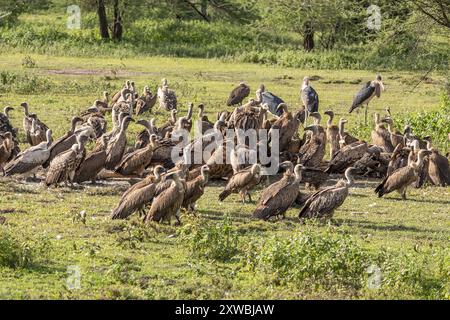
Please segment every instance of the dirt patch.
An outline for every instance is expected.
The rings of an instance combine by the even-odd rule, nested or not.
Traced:
[[[47,74],[60,75],[73,75],[78,76],[76,75],[83,76],[90,75],[97,76],[120,77],[124,77],[144,75],[154,75],[159,74],[154,72],[147,72],[118,70],[112,69],[108,70],[102,69],[48,69],[43,71],[43,72]]]

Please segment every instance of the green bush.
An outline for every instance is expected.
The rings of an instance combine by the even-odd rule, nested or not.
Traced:
[[[294,283],[303,287],[330,288],[334,287],[356,289],[360,289],[363,285],[367,268],[370,264],[369,254],[357,244],[349,235],[336,233],[328,227],[324,232],[314,232],[308,229],[300,231],[289,238],[281,239],[274,237],[267,239],[257,245],[250,246],[246,253],[247,265],[256,270],[263,272],[278,282],[287,283]]]
[[[238,253],[239,237],[238,233],[232,225],[231,220],[228,216],[221,221],[214,224],[204,223],[204,221],[194,221],[185,225],[180,231],[182,241],[188,244],[192,256],[224,262],[230,261]]]
[[[37,265],[39,261],[45,260],[49,255],[51,249],[51,245],[48,239],[44,237],[39,237],[32,239],[24,239],[7,231],[0,233],[0,266],[8,267],[16,269],[21,268],[29,268]]]

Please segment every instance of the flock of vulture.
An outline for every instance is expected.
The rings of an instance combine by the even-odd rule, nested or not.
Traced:
[[[46,186],[57,186],[107,179],[127,179],[131,185],[123,194],[111,215],[111,219],[124,219],[137,212],[144,221],[170,221],[173,217],[179,220],[180,211],[194,212],[196,202],[204,193],[209,180],[222,179],[228,181],[219,196],[219,201],[225,201],[230,194],[239,194],[243,202],[251,199],[251,191],[260,184],[266,185],[253,213],[254,218],[267,220],[273,217],[284,217],[285,212],[295,203],[302,206],[298,218],[330,218],[336,208],[343,204],[354,181],[352,176],[357,175],[383,179],[375,190],[379,197],[397,190],[405,200],[408,186],[420,187],[427,183],[442,186],[450,185],[449,159],[433,147],[429,137],[420,138],[414,135],[411,127],[407,126],[403,132],[397,131],[388,107],[385,115],[374,113],[374,124],[370,143],[353,136],[345,130],[346,119],[340,118],[336,125],[332,109],[322,113],[328,118],[325,124],[321,124],[318,95],[305,76],[300,92],[303,107],[292,111],[283,100],[270,92],[262,85],[257,89],[255,98],[244,101],[250,94],[250,88],[242,82],[231,93],[227,102],[230,109],[207,117],[204,104],[198,105],[198,118],[193,118],[194,104],[190,104],[187,113],[182,116],[177,112],[177,95],[165,79],[155,95],[146,86],[140,96],[133,81],[127,81],[122,89],[111,97],[105,91],[103,100],[96,100],[92,107],[73,118],[66,134],[54,140],[51,131],[29,107],[27,103],[23,103],[23,128],[29,148],[19,150],[18,131],[11,123],[9,114],[14,108],[6,107],[0,115],[0,170],[4,177],[15,176],[27,179],[40,173]],[[225,141],[237,137],[229,137],[216,141],[213,137],[216,132],[225,135],[229,129],[241,132],[251,129],[265,129],[269,132],[268,151],[275,142],[269,139],[277,129],[279,154],[270,156],[277,156],[279,172],[274,183],[263,176],[264,166],[260,161],[249,161],[256,151],[244,142],[228,150]],[[129,123],[141,115],[151,112],[156,102],[170,115],[166,123],[157,126],[155,119],[135,121],[144,128],[136,135],[134,147],[128,146],[127,130]],[[384,86],[379,75],[372,81],[367,82],[356,95],[349,112],[366,105],[375,96],[379,97]],[[173,138],[179,130],[194,131],[203,135],[197,135],[182,149],[181,160],[175,162],[171,154],[177,142]],[[213,146],[213,152],[199,164],[192,164],[185,159],[198,146],[203,149]],[[322,187],[332,174],[343,174],[344,178],[332,186]],[[313,189],[309,195],[300,190],[300,184],[305,184],[306,189]],[[86,146],[89,141],[95,141],[95,146],[88,151]],[[107,119],[110,112],[112,128],[108,131]],[[323,160],[329,144],[329,161]],[[231,161],[222,161],[227,153]]]

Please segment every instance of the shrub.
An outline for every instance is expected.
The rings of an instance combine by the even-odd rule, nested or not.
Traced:
[[[16,269],[19,268],[29,268],[35,266],[39,260],[45,260],[49,255],[51,249],[51,245],[48,239],[44,237],[40,237],[32,239],[24,239],[12,234],[8,232],[2,232],[0,235],[0,266],[4,266]]]
[[[204,258],[224,262],[230,261],[238,252],[239,236],[236,230],[232,225],[231,220],[227,215],[222,221],[214,224],[204,223],[204,221],[196,221],[187,224],[180,230],[182,242],[187,242],[192,256]]]

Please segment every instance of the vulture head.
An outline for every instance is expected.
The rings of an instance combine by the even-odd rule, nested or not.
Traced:
[[[9,112],[13,110],[14,110],[14,108],[10,106],[6,106],[4,109],[4,114],[8,119],[9,117]]]
[[[25,102],[21,103],[20,106],[24,108],[24,112],[27,117],[29,114],[29,107],[27,103]]]
[[[51,145],[53,141],[52,137],[52,133],[51,129],[48,129],[46,132],[46,136],[47,146],[50,147],[50,145]]]

